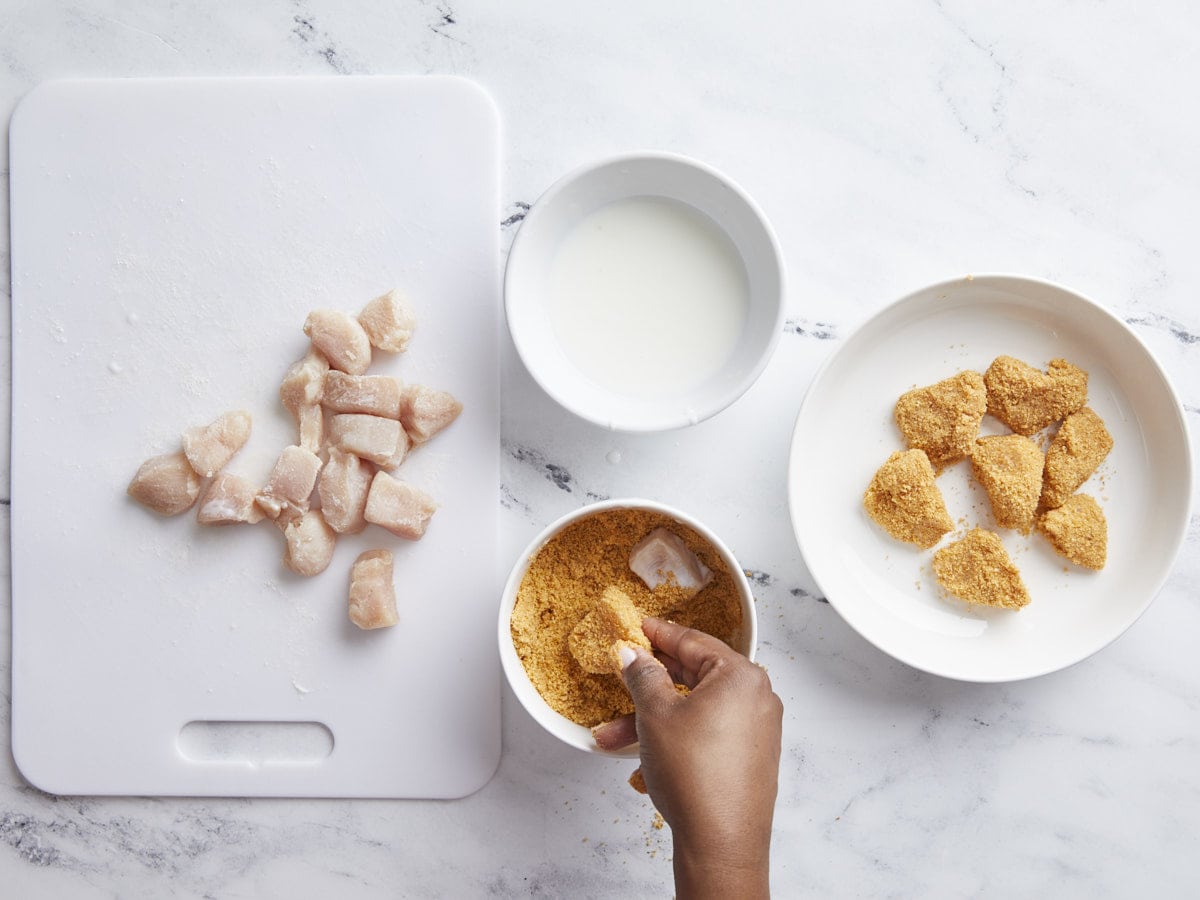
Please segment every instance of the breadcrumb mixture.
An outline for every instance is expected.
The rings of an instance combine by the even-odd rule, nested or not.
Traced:
[[[742,613],[736,581],[722,559],[703,537],[670,517],[649,510],[610,509],[570,524],[537,551],[520,585],[510,623],[513,644],[532,683],[551,708],[576,723],[590,728],[633,711],[633,704],[619,675],[585,673],[569,650],[569,636],[609,586],[624,592],[639,609],[659,608],[664,591],[679,598],[668,607],[666,617],[688,627],[704,631],[734,646],[741,637]],[[670,581],[652,592],[629,567],[630,550],[656,527],[665,527],[681,537],[690,550],[715,574],[711,582],[694,596]]]

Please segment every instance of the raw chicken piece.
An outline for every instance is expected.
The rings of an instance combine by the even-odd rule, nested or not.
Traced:
[[[359,315],[358,320],[366,332],[372,345],[387,352],[401,352],[405,350],[415,328],[416,322],[414,313],[399,291],[394,289],[368,303]]]
[[[313,453],[319,453],[324,445],[325,435],[325,419],[323,407],[317,403],[300,407],[299,418],[299,446]]]
[[[361,532],[366,526],[364,512],[368,493],[374,473],[374,466],[355,455],[336,448],[330,448],[328,461],[322,470],[317,485],[317,489],[324,518],[333,530],[343,534]]]
[[[304,333],[309,336],[314,348],[324,355],[331,367],[355,375],[365,374],[371,363],[371,348],[366,332],[355,318],[339,310],[321,309],[309,313],[303,327]]]
[[[399,380],[389,376],[377,375],[354,376],[332,369],[325,377],[324,406],[336,413],[358,413],[369,414],[397,420],[400,419],[402,386]]]
[[[419,540],[424,534],[437,506],[433,499],[418,489],[382,471],[375,475],[368,494],[365,515],[367,521],[381,526],[399,537],[411,540]]]
[[[251,433],[251,415],[244,411],[231,411],[223,414],[210,424],[187,429],[181,437],[185,455],[196,473],[203,477],[211,477],[221,470],[246,443]]]
[[[324,394],[326,374],[329,370],[329,363],[320,352],[310,349],[306,356],[294,363],[288,370],[280,386],[280,398],[283,405],[292,415],[299,427],[300,436],[299,445],[314,453],[319,450],[323,441],[323,418],[320,404]]]
[[[321,353],[311,348],[305,356],[290,366],[280,386],[280,398],[283,405],[299,423],[300,410],[304,407],[322,402],[326,374],[329,370],[329,363]]]
[[[153,511],[165,516],[171,516],[184,512],[194,504],[199,493],[200,479],[181,450],[147,459],[136,472],[127,489],[127,494],[135,500]]]
[[[348,608],[350,620],[362,630],[394,626],[398,621],[393,575],[393,554],[384,548],[362,552],[352,566]]]
[[[405,385],[400,411],[400,419],[408,435],[414,444],[424,443],[455,420],[464,407],[448,392],[432,389],[420,384]]]
[[[298,574],[305,576],[313,576],[323,571],[329,564],[332,558],[336,541],[336,535],[326,523],[319,510],[311,510],[304,513],[285,527],[284,532],[286,543],[284,562],[287,567]]]
[[[243,523],[256,523],[264,519],[264,513],[255,501],[256,489],[252,482],[238,475],[221,471],[210,483],[200,500],[197,516],[198,523],[202,525],[219,526]]]
[[[309,498],[312,493],[321,465],[321,460],[314,453],[300,446],[289,446],[284,449],[269,476],[267,484],[256,496],[256,501],[266,515],[273,519],[277,519],[286,512],[305,513],[309,507]]]
[[[409,439],[398,421],[377,416],[361,414],[339,414],[331,417],[329,423],[329,443],[339,449],[371,461],[386,469],[394,469],[404,460],[409,448]]]
[[[653,530],[630,551],[629,565],[632,571],[640,577],[652,591],[664,584],[673,584],[692,595],[698,592],[712,580],[713,574],[689,548],[679,536],[665,528],[660,527]]]

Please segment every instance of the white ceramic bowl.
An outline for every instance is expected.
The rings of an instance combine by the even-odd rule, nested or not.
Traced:
[[[632,432],[662,431],[694,424],[717,413],[739,398],[755,381],[770,359],[779,338],[783,319],[784,270],[779,246],[770,226],[754,201],[729,179],[702,163],[667,153],[644,153],[607,159],[568,174],[548,189],[526,215],[509,252],[504,287],[507,322],[518,353],[533,378],[560,405],[587,420],[611,429]],[[664,198],[685,204],[715,223],[730,239],[746,271],[749,299],[746,321],[738,341],[724,366],[697,386],[669,397],[633,396],[611,390],[588,378],[567,356],[555,332],[550,309],[550,271],[563,238],[586,216],[615,201],[637,197]]]
[[[1192,460],[1183,411],[1165,374],[1135,333],[1103,307],[1063,287],[1035,279],[1003,275],[979,275],[932,285],[887,306],[853,333],[816,374],[797,417],[790,457],[788,494],[793,527],[807,567],[831,604],[865,639],[905,663],[934,674],[974,682],[1012,681],[1048,673],[1082,660],[1117,638],[1146,610],[1169,573],[1187,529],[1192,492]],[[1081,490],[1098,498],[1108,523],[1108,561],[1098,573],[1077,567],[1056,554],[1041,535],[997,529],[1033,600],[1018,612],[971,606],[942,596],[931,570],[932,554],[892,540],[864,513],[861,497],[874,472],[894,450],[905,449],[891,412],[900,393],[972,369],[982,372],[1001,353],[1043,368],[1051,358],[1063,357],[1089,371],[1089,405],[1102,417],[1115,442],[1110,455]],[[974,483],[965,459],[944,470],[937,480],[952,519],[962,526],[942,541],[947,544],[967,527],[995,528],[986,496]],[[1007,428],[985,415],[983,433],[1006,433]]]
[[[534,538],[513,566],[502,595],[498,619],[498,642],[503,671],[511,688],[527,712],[547,731],[567,744],[585,751],[611,756],[631,758],[638,755],[637,745],[618,751],[604,751],[597,746],[589,729],[574,723],[551,708],[530,681],[513,643],[510,623],[519,587],[531,563],[543,546],[570,524],[608,510],[621,509],[640,509],[659,513],[688,527],[704,538],[718,554],[730,571],[738,590],[743,616],[740,639],[734,647],[753,661],[757,646],[757,623],[752,592],[743,571],[726,545],[701,523],[678,510],[650,500],[640,499],[619,499],[594,503],[560,517]]]

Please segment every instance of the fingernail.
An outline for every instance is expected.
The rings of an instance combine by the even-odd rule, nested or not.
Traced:
[[[628,667],[637,657],[635,650],[627,645],[623,644],[618,647],[618,653],[622,670]]]

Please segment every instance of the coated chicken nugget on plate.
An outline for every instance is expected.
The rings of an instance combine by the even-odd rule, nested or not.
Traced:
[[[1018,434],[1029,436],[1082,408],[1087,401],[1088,373],[1064,359],[1058,358],[1051,360],[1045,373],[1011,356],[1001,355],[995,359],[984,374],[987,396],[987,412],[1001,421]]]
[[[998,534],[976,527],[963,538],[940,549],[934,554],[933,567],[938,582],[946,591],[968,603],[1015,610],[1021,609],[1030,602],[1030,597]]]
[[[863,504],[871,518],[897,540],[914,544],[923,548],[932,547],[945,534],[953,530],[953,524],[936,483],[933,469],[924,451],[913,449],[893,453],[874,475],[863,497]]]
[[[1041,501],[1044,506],[1051,508],[1059,507],[1091,476],[1113,447],[1113,440],[1102,419],[1090,408],[1084,407],[1064,421],[1046,453]]]
[[[1033,526],[1041,492],[1044,455],[1032,439],[1018,434],[982,437],[976,443],[971,455],[973,473],[988,495],[995,520],[1000,527],[1015,529],[1027,535]]]
[[[978,372],[966,370],[932,385],[910,390],[901,396],[894,407],[894,418],[908,446],[925,452],[935,470],[939,472],[948,465],[968,454],[978,435],[980,423],[987,408],[986,392],[983,378]]]
[[[1057,553],[1078,565],[1097,570],[1105,567],[1107,552],[1107,522],[1101,507],[1095,499],[1086,494],[1073,494],[1062,506],[1045,511],[1038,519],[1038,529],[1047,539]]]

